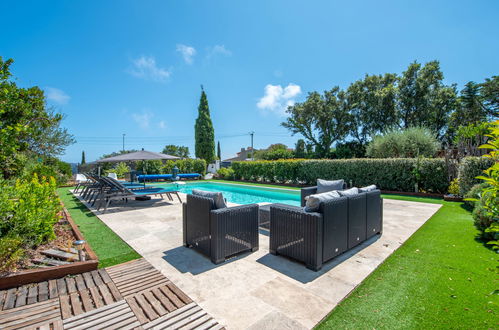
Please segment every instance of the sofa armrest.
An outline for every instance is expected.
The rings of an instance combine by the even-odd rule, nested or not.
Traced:
[[[301,189],[301,204],[302,208],[306,204],[305,197],[312,195],[317,193],[317,186],[313,186],[315,187],[306,187]]]
[[[259,236],[258,223],[259,208],[258,204],[251,204],[218,209],[210,211],[211,253],[212,261],[216,264],[224,260],[226,256],[232,255],[247,250],[257,251],[259,247],[258,234]]]
[[[309,269],[318,270],[322,267],[323,220],[323,214],[314,212],[305,212],[302,208],[296,207],[270,206],[270,253],[284,255],[304,262]]]
[[[210,233],[210,211],[214,208],[214,203],[213,199],[189,194],[187,197],[186,205],[183,209],[185,213],[183,217],[184,221],[183,227],[184,229],[184,244],[188,246],[194,246],[205,254],[209,255],[210,251],[210,245],[209,241]]]

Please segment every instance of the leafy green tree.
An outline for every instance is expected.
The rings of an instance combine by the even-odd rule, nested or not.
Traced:
[[[373,136],[381,133],[396,125],[397,121],[397,90],[396,86],[397,78],[396,74],[387,74],[381,75],[367,75],[362,79],[355,82],[350,85],[347,90],[347,100],[351,118],[350,134],[359,144],[364,145]]]
[[[383,135],[376,136],[369,144],[366,152],[367,156],[374,158],[415,158],[420,156],[429,157],[434,157],[440,146],[440,145],[433,132],[427,128],[412,127],[402,130],[392,130]]]
[[[483,100],[483,104],[487,112],[488,116],[495,118],[499,117],[499,76],[492,76],[491,78],[487,78],[484,83],[481,84],[481,93]]]
[[[85,155],[85,151],[82,151],[81,165],[84,165],[86,162]]]
[[[203,89],[202,91],[200,101],[198,109],[198,117],[195,124],[195,155],[197,158],[204,159],[208,164],[213,162],[215,158],[215,153],[214,130],[210,115],[210,111],[206,94]]]
[[[10,59],[4,61],[0,56],[0,175],[7,179],[18,174],[22,170],[23,164],[22,158],[24,154],[30,157],[37,157],[37,155],[50,156],[60,155],[68,145],[74,143],[73,137],[64,129],[59,126],[64,117],[46,108],[45,95],[39,87],[19,88],[11,78],[10,67],[14,60]]]
[[[189,148],[185,146],[169,145],[167,145],[163,148],[162,153],[179,157],[184,158],[188,158],[189,156]]]
[[[299,139],[296,143],[294,153],[296,158],[306,158],[307,156],[307,154],[305,148],[305,142],[303,139]]]
[[[457,95],[455,85],[449,86],[443,84],[444,77],[438,61],[432,61],[427,63],[423,66],[417,62],[411,63],[398,80],[398,108],[399,124],[401,128],[418,127],[427,127],[439,138],[443,137],[446,131],[449,121],[450,114],[455,110],[457,103]]]
[[[271,160],[284,159],[288,159],[293,158],[294,154],[293,151],[288,149],[286,145],[279,143],[275,144],[271,144],[267,149],[255,151],[254,155],[255,159]]]
[[[221,152],[220,141],[218,141],[217,144],[217,156],[220,161],[221,159]]]
[[[306,101],[301,103],[297,103],[287,109],[289,117],[281,124],[294,134],[300,133],[310,143],[315,147],[315,151],[318,157],[327,157],[330,152],[331,145],[336,141],[342,140],[347,134],[350,126],[350,117],[346,103],[346,94],[339,87],[335,87],[329,91],[325,91],[323,95],[316,92],[309,93]]]

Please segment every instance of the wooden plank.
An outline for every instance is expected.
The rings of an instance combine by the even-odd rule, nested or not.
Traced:
[[[143,324],[148,322],[149,321],[142,310],[138,305],[133,296],[132,298],[127,298],[126,301],[130,307],[137,318],[140,324]]]
[[[27,304],[32,304],[38,301],[38,287],[35,283],[35,285],[30,285],[28,291],[28,295]]]
[[[136,279],[141,278],[147,278],[154,275],[161,274],[161,273],[154,269],[149,270],[137,272],[132,274],[126,274],[128,275],[118,277],[113,280],[115,283],[124,284],[131,282],[132,282]]]
[[[134,295],[135,299],[144,312],[150,321],[151,320],[158,318],[159,316],[149,305],[141,294],[139,294],[135,296]]]
[[[92,276],[90,272],[86,272],[82,274],[85,284],[87,288],[94,287],[95,285],[94,280],[93,282]]]
[[[78,254],[70,253],[58,250],[53,249],[50,249],[42,251],[40,253],[50,257],[71,261],[78,261]]]
[[[106,271],[105,269],[99,269],[98,271],[100,275],[105,283],[109,282],[113,282],[112,281],[109,275]]]
[[[165,284],[170,281],[163,276],[164,275],[158,274],[157,275],[147,278],[139,278],[134,281],[124,285],[117,283],[117,287],[121,290],[130,290],[134,288],[142,288],[142,290],[146,289],[148,287],[161,285],[159,284],[163,283]]]
[[[50,310],[59,309],[59,301],[56,299],[43,302],[25,306],[20,307],[7,310],[0,312],[0,321],[5,322],[9,321],[13,319],[17,319],[23,316],[29,317],[28,316],[44,312]]]
[[[115,301],[119,301],[119,300],[123,299],[123,298],[120,293],[116,286],[113,282],[109,282],[107,285],[108,288]]]
[[[182,291],[175,285],[173,283],[169,282],[167,285],[169,289],[173,292],[186,304],[187,304],[193,301],[191,299]]]
[[[91,296],[96,307],[97,308],[101,308],[99,307],[105,306],[105,304],[99,292],[97,287],[90,287],[89,290]]]
[[[58,297],[58,293],[57,282],[56,280],[49,280],[49,298],[52,299]]]
[[[48,258],[36,258],[38,259],[33,259],[32,262],[39,264],[53,266],[57,266],[71,264],[71,262],[59,260]]]
[[[77,288],[78,291],[82,291],[86,289],[87,288],[85,284],[85,282],[82,275],[80,274],[75,277],[75,280]]]
[[[61,312],[63,320],[72,316],[72,312],[71,307],[70,300],[68,295],[61,295],[63,296],[59,296],[60,302]]]
[[[10,309],[15,307],[15,303],[16,299],[17,288],[13,288],[8,290],[6,296],[4,305],[4,309]]]
[[[85,289],[85,290],[79,292],[84,311],[87,312],[88,312],[94,309],[94,305],[91,298],[89,293],[89,289]]]
[[[26,305],[27,300],[28,288],[26,285],[25,286],[19,287],[17,291],[17,297],[15,307],[20,307]]]
[[[25,318],[19,319],[9,324],[2,328],[6,330],[13,329],[25,329],[30,327],[35,328],[39,326],[50,322],[57,319],[58,315],[51,312],[48,312],[36,315],[36,317],[27,319]]]
[[[104,284],[103,280],[102,280],[98,271],[96,270],[95,270],[91,272],[90,273],[92,277],[92,281],[93,280],[96,286],[100,286],[100,285]]]
[[[48,283],[49,282],[46,281],[38,283],[38,301],[44,301],[49,299],[49,292]]]
[[[166,315],[146,324],[143,324],[144,329],[149,329],[157,327],[158,328],[165,328],[164,324],[165,324],[171,320],[181,319],[184,317],[201,310],[199,306],[194,303],[191,303]]]
[[[169,312],[171,312],[177,309],[177,307],[169,300],[167,296],[162,293],[158,288],[155,288],[151,291],[154,295],[162,304],[168,311]]]
[[[112,314],[120,311],[125,310],[129,307],[125,301],[120,301],[120,302],[105,306],[101,308],[95,309],[89,312],[75,316],[64,320],[65,326],[69,326],[73,327],[84,324],[89,321],[93,319],[97,319],[101,317],[105,317]]]
[[[64,295],[68,293],[67,290],[67,286],[64,278],[59,278],[61,279],[57,279],[57,286],[58,292],[60,295]]]
[[[61,319],[57,319],[57,320],[53,322],[52,326],[52,330],[63,330],[63,323]]]
[[[114,302],[113,297],[110,292],[106,285],[105,284],[98,287],[105,304],[110,304]]]
[[[73,293],[69,295],[72,309],[73,311],[73,315],[77,315],[83,313],[83,311],[82,306],[80,301],[79,296],[77,293]]]
[[[75,280],[74,278],[70,277],[66,277],[65,279],[67,287],[68,294],[69,294],[73,293],[77,291]]]
[[[183,307],[185,304],[170,290],[167,286],[163,286],[158,288],[167,296],[169,300],[173,302],[174,305],[178,308]]]
[[[180,328],[180,329],[184,330],[188,330],[199,329],[202,325],[205,329],[207,323],[211,326],[215,325],[216,321],[213,320],[210,315],[206,314],[205,315],[191,322]]]
[[[0,311],[4,310],[3,309],[3,306],[5,301],[6,293],[7,295],[7,290],[2,290],[4,291],[0,291]]]
[[[151,305],[154,310],[158,315],[158,316],[162,316],[168,313],[168,311],[164,308],[159,300],[153,295],[151,291],[148,291],[143,293],[143,295],[146,301]]]
[[[170,321],[166,323],[161,325],[163,327],[168,327],[173,326],[177,329],[181,328],[206,315],[207,315],[205,311],[201,310],[199,311],[191,314],[187,316],[186,315],[182,315],[182,319],[180,321],[179,319],[171,320]]]

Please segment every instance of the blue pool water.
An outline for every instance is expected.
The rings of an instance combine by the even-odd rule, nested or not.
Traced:
[[[194,183],[187,183],[183,185],[177,185],[173,183],[161,184],[152,184],[155,186],[174,189],[187,194],[191,193],[193,189],[198,189],[208,191],[222,192],[224,197],[230,202],[240,204],[246,204],[266,202],[269,203],[281,203],[299,206],[300,204],[300,192],[291,190],[283,189],[231,184],[208,182],[196,182]]]

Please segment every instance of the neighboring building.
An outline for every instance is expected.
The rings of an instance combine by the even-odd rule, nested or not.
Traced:
[[[257,150],[250,147],[246,148],[241,148],[241,151],[237,153],[236,157],[231,158],[223,160],[222,163],[222,167],[230,166],[231,163],[235,161],[244,161],[251,160],[252,154],[253,152],[257,151]]]

